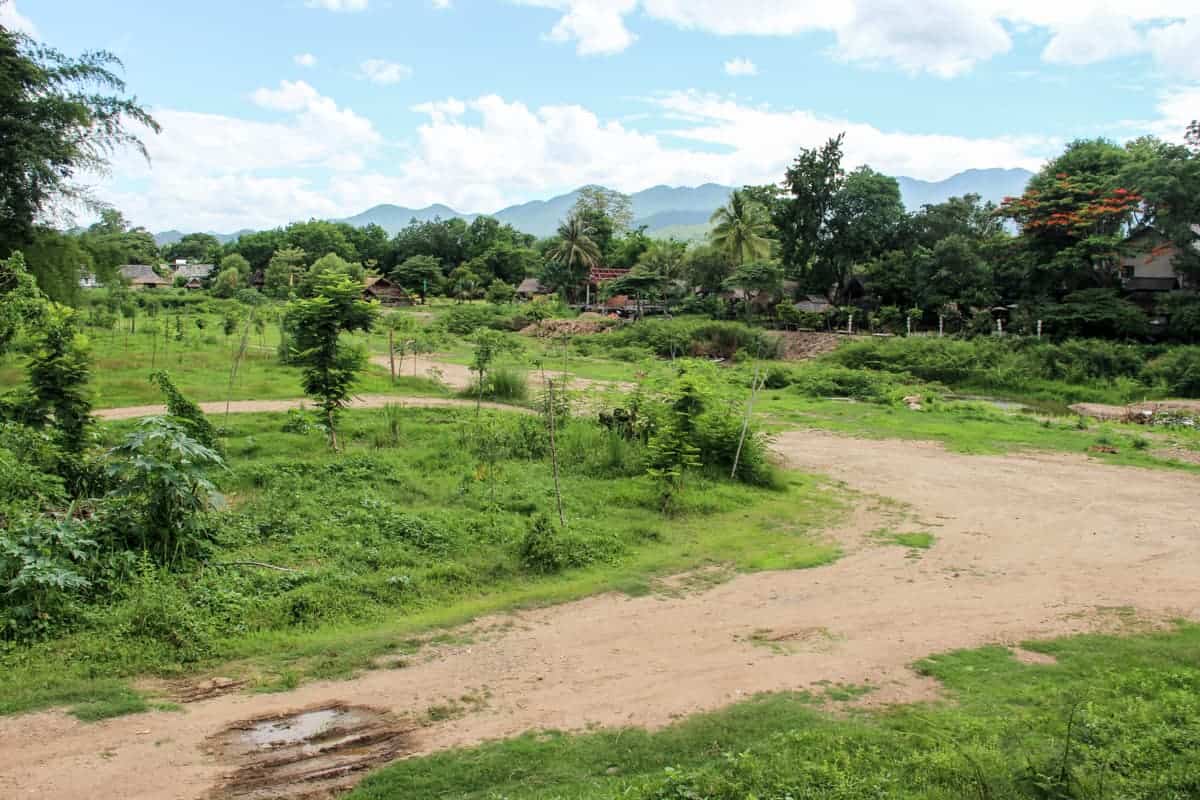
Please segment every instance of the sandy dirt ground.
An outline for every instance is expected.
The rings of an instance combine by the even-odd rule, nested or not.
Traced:
[[[467,399],[409,396],[364,395],[353,399],[349,407],[359,409],[380,408],[388,404],[396,404],[417,408],[431,408],[454,407],[475,408],[475,402]],[[228,404],[229,413],[283,412],[295,408],[313,408],[313,401],[304,399],[287,399],[283,400],[264,400],[234,401]],[[165,414],[167,409],[161,405],[150,405],[118,408],[99,409],[94,412],[95,417],[107,420],[119,420],[134,419]],[[197,403],[206,415],[220,416],[226,412],[226,403],[222,401]],[[487,402],[482,402],[481,407],[497,410],[523,412],[529,410],[509,405]]]
[[[56,711],[0,719],[0,796],[18,798],[205,798],[239,769],[210,746],[213,738],[236,722],[334,703],[373,709],[397,719],[420,719],[429,708],[467,695],[476,698],[463,716],[406,732],[404,753],[424,753],[536,729],[581,729],[591,724],[661,726],[689,713],[718,708],[762,691],[812,689],[819,681],[873,685],[876,704],[934,697],[937,687],[909,669],[915,659],[952,649],[1119,627],[1129,620],[1119,609],[1133,607],[1144,621],[1200,615],[1200,479],[1193,475],[1097,464],[1080,456],[1044,455],[985,457],[950,454],[934,444],[850,439],[817,432],[792,432],[776,439],[777,453],[795,468],[829,475],[864,495],[858,509],[835,536],[846,551],[838,562],[810,570],[743,575],[703,592],[630,598],[612,593],[564,605],[492,617],[470,625],[470,642],[414,657],[407,666],[369,672],[354,680],[314,683],[284,694],[228,694],[188,704],[182,712],[151,712],[88,725]],[[923,552],[880,543],[868,534],[882,524],[899,531],[929,530],[938,539]]]
[[[396,373],[408,376],[428,377],[431,370],[437,370],[442,381],[456,391],[468,388],[473,383],[473,375],[467,366],[419,357],[415,359],[411,356],[405,358]],[[611,389],[623,391],[632,390],[633,384],[613,381],[598,381],[576,377],[572,377],[568,388],[574,390]],[[386,355],[370,357],[371,363],[386,369],[390,368],[389,360]],[[564,373],[560,371],[546,370],[545,375],[555,380],[560,379]],[[541,374],[536,371],[529,371],[528,376],[531,386],[535,385]]]

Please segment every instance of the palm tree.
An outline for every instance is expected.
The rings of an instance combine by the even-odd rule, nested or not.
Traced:
[[[559,242],[550,253],[550,261],[562,267],[570,278],[569,286],[573,288],[586,279],[589,272],[601,263],[601,251],[591,236],[593,230],[580,215],[572,215],[558,229]]]
[[[763,206],[746,197],[742,191],[734,191],[727,205],[717,209],[709,220],[714,227],[710,233],[710,239],[713,245],[728,255],[736,265],[768,258],[771,250],[771,241],[767,235],[770,230],[770,222],[767,211]]]

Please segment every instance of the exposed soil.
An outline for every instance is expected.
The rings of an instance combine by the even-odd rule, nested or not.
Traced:
[[[467,366],[419,357],[415,359],[411,356],[406,358],[396,373],[404,375],[415,375],[419,377],[429,377],[435,375],[450,388],[459,391],[469,388],[472,384],[474,376]],[[611,381],[599,381],[575,377],[571,377],[569,388],[574,390],[589,389],[615,389],[628,392],[634,388],[630,383]],[[371,363],[386,368],[390,368],[389,360],[386,355],[371,357]],[[530,370],[527,376],[533,386],[540,380],[541,372]],[[564,373],[553,370],[546,370],[545,375],[554,380],[560,379]]]
[[[284,714],[273,714],[235,723],[209,740],[205,748],[219,759],[237,766],[210,795],[215,800],[269,800],[280,798],[311,800],[337,796],[358,782],[367,770],[394,760],[407,752],[411,733],[418,725],[399,720],[388,712],[336,702]]]
[[[811,360],[832,351],[845,342],[850,340],[847,336],[824,332],[810,331],[786,331],[771,334],[782,340],[783,346],[782,358],[791,361]]]
[[[1071,410],[1081,415],[1107,421],[1152,422],[1156,416],[1169,415],[1173,417],[1200,418],[1200,400],[1163,400],[1137,403],[1126,406],[1092,403],[1080,403],[1069,406]]]
[[[380,408],[389,404],[398,404],[408,407],[424,408],[463,407],[475,408],[476,403],[471,399],[377,395],[367,395],[354,398],[348,407],[360,409]],[[234,401],[228,404],[229,413],[251,413],[282,412],[297,408],[312,408],[311,400],[301,399],[285,399],[281,400],[262,400]],[[165,414],[167,409],[162,404],[94,410],[95,417],[108,420],[125,420]],[[222,401],[197,403],[205,414],[219,416],[225,413],[226,403]],[[517,407],[484,401],[482,407],[497,410],[521,412],[528,410]]]
[[[229,694],[191,703],[181,712],[153,712],[87,725],[57,711],[0,719],[0,796],[50,798],[204,798],[245,769],[244,756],[211,743],[239,722],[335,705],[371,708],[408,720],[467,695],[487,696],[487,703],[405,734],[393,753],[425,753],[536,729],[582,729],[592,724],[659,727],[689,713],[721,707],[763,691],[818,689],[828,683],[877,687],[857,704],[929,699],[937,687],[908,666],[916,659],[942,651],[1094,630],[1126,631],[1172,618],[1200,618],[1200,478],[1189,474],[1113,466],[1066,455],[963,456],[923,442],[857,440],[814,431],[779,435],[775,450],[794,467],[830,475],[862,494],[863,501],[843,529],[832,532],[846,552],[838,562],[811,570],[740,575],[710,589],[634,598],[613,594],[480,620],[468,629],[470,644],[448,645],[397,668],[375,670],[353,680],[313,683],[284,694]],[[917,556],[868,534],[882,525],[934,532],[937,542]],[[289,782],[275,796],[298,797]]]

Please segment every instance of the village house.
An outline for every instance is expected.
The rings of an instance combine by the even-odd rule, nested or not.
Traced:
[[[151,266],[145,265],[124,265],[118,268],[118,272],[122,279],[134,290],[156,289],[170,286],[172,282],[157,274]]]
[[[173,277],[174,281],[178,282],[180,278],[184,278],[184,287],[190,290],[203,289],[203,283],[212,273],[214,269],[214,264],[189,264],[185,259],[175,261]]]
[[[385,277],[377,276],[370,276],[364,279],[363,298],[368,301],[375,300],[384,306],[409,306],[414,305],[411,296],[401,287]]]
[[[1197,288],[1177,267],[1178,247],[1153,228],[1147,227],[1133,233],[1126,241],[1125,251],[1119,263],[1119,274],[1121,285],[1129,300],[1143,308],[1147,313],[1154,314],[1158,309],[1160,299],[1176,292],[1193,290]]]
[[[537,296],[547,294],[548,290],[541,283],[536,277],[530,277],[522,281],[516,289],[515,294],[517,298],[527,301],[531,300]]]

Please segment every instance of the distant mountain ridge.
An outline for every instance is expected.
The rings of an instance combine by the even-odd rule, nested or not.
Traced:
[[[650,236],[665,232],[683,239],[699,238],[706,232],[709,219],[714,210],[725,203],[734,187],[709,183],[694,187],[657,186],[631,194],[635,226],[645,225]],[[998,204],[1004,197],[1021,194],[1033,173],[1022,169],[971,169],[934,183],[902,176],[897,178],[905,206],[912,212],[924,205],[942,202],[952,197],[973,193]],[[553,235],[578,198],[580,189],[545,200],[536,200],[508,207],[489,215],[526,233],[541,237]],[[384,203],[341,221],[360,227],[378,223],[392,236],[415,220],[420,222],[456,218],[470,222],[482,214],[460,212],[441,203],[418,209]],[[173,230],[154,236],[160,246],[178,241],[184,234]],[[224,243],[251,231],[240,231],[234,234],[212,234]]]

